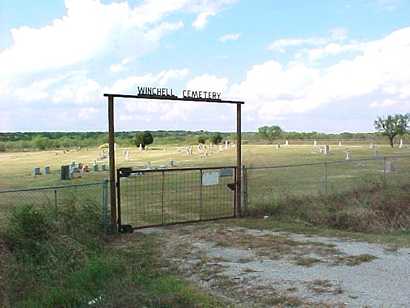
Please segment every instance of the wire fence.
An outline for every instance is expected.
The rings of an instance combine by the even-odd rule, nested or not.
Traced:
[[[209,220],[231,217],[235,216],[234,192],[233,187],[235,180],[235,167],[213,167],[211,168],[193,168],[150,170],[130,170],[129,168],[119,169],[118,176],[119,180],[118,191],[118,206],[120,210],[119,216],[121,225],[130,225],[135,228],[160,225]]]
[[[379,185],[405,185],[410,183],[410,156],[381,156],[376,158],[353,160],[348,160],[316,163],[276,166],[244,167],[243,187],[243,195],[246,212],[256,209],[271,206],[274,202],[283,198],[293,197],[316,196],[347,192],[360,188],[369,188]]]
[[[58,207],[70,204],[82,205],[91,204],[98,206],[101,210],[101,222],[106,228],[108,225],[108,181],[101,182],[80,184],[60,186],[55,186],[35,188],[20,189],[6,190],[0,191],[0,227],[5,227],[14,208],[24,205],[28,205],[39,208],[48,207]]]

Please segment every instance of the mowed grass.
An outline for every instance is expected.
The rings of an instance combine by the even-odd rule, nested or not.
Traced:
[[[72,150],[65,153],[61,150],[28,152],[16,152],[0,153],[0,190],[15,188],[43,186],[68,183],[59,180],[60,166],[69,164],[74,161],[83,163],[90,166],[97,160],[100,166],[104,163],[108,168],[108,160],[98,161],[100,150],[96,148]],[[243,145],[242,161],[247,166],[263,166],[280,165],[343,160],[347,149],[351,152],[352,159],[367,158],[373,157],[375,151],[370,149],[368,144],[358,145],[346,145],[340,147],[336,145],[331,146],[331,155],[325,156],[313,151],[312,145],[295,145],[283,146],[277,151],[273,145]],[[116,155],[116,167],[142,167],[149,163],[153,166],[169,165],[170,160],[176,161],[176,167],[217,166],[232,165],[236,164],[235,147],[219,152],[215,146],[207,158],[201,158],[194,146],[194,155],[189,156],[184,153],[182,146],[175,146],[157,147],[153,146],[147,151],[140,152],[137,148],[128,148],[130,160],[126,161],[123,153],[125,148],[118,148]],[[71,180],[70,183],[77,183],[94,181],[108,178],[108,172],[88,172],[83,178]],[[379,155],[410,155],[410,148],[400,149],[396,148],[392,149],[385,145],[380,145],[377,150]],[[39,167],[43,170],[45,166],[51,166],[51,175],[32,176],[33,167]]]

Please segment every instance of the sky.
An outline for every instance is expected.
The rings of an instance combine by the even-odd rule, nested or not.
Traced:
[[[242,111],[242,130],[251,132],[264,125],[280,125],[285,131],[356,132],[374,131],[373,122],[379,116],[410,112],[410,0],[290,0],[286,1],[272,0],[80,0],[0,0],[0,132],[23,131],[107,131],[107,102],[104,93],[137,94],[137,86],[168,87],[179,93],[186,89],[222,92],[222,98],[246,101]],[[137,130],[176,129],[222,131],[235,131],[235,107],[199,102],[192,103],[118,99],[115,103],[116,130]]]

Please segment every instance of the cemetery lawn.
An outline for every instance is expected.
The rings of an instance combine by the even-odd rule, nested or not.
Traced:
[[[60,185],[98,181],[108,178],[108,172],[101,171],[88,173],[82,178],[69,181],[60,181],[60,165],[66,165],[72,162],[81,163],[91,166],[95,160],[100,166],[104,164],[108,167],[108,160],[97,161],[101,151],[97,148],[84,149],[65,151],[61,150],[24,152],[12,152],[0,153],[0,190],[19,188],[36,187],[52,185]],[[336,145],[330,147],[331,154],[327,156],[312,152],[312,145],[297,145],[283,146],[278,150],[272,145],[243,145],[243,164],[247,166],[260,166],[287,165],[338,160],[344,160],[346,150],[350,150],[352,159],[367,158],[373,157],[375,151],[370,149],[368,144],[358,145],[346,145],[340,147]],[[235,147],[219,153],[216,146],[213,151],[207,158],[201,158],[194,145],[194,152],[193,156],[187,156],[184,151],[184,146],[152,146],[146,151],[141,152],[135,147],[129,149],[129,161],[125,160],[123,153],[124,149],[118,148],[116,156],[116,167],[142,167],[149,163],[154,167],[169,166],[170,159],[174,161],[177,167],[219,166],[236,165]],[[410,155],[410,148],[400,149],[396,148],[392,149],[386,145],[380,145],[377,150],[379,155]],[[47,165],[51,168],[51,175],[32,176],[32,169],[40,166],[42,173]]]

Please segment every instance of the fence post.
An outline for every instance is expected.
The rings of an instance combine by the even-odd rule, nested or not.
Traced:
[[[386,181],[386,156],[383,156],[383,183],[385,187],[386,185],[387,182]]]
[[[324,178],[325,186],[325,193],[327,196],[328,190],[328,164],[326,160],[324,163],[324,176],[325,180]]]
[[[200,210],[199,215],[199,220],[202,220],[203,203],[203,193],[202,189],[203,183],[202,181],[203,173],[202,169],[198,170],[200,171],[200,188],[199,195],[200,193],[199,198],[200,198],[199,203]]]
[[[108,224],[107,222],[108,214],[107,216],[108,210],[108,180],[104,180],[101,184],[101,196],[102,216],[102,223],[106,231],[107,231]]]
[[[161,220],[163,226],[164,223],[164,184],[165,186],[164,177],[164,171],[160,172],[162,173],[162,177],[161,190]]]
[[[58,204],[57,199],[57,191],[58,190],[54,189],[54,199],[55,207],[56,209]]]
[[[242,196],[244,213],[247,217],[248,213],[248,187],[247,174],[247,170],[244,164],[242,167],[242,183],[243,181],[242,190]]]

